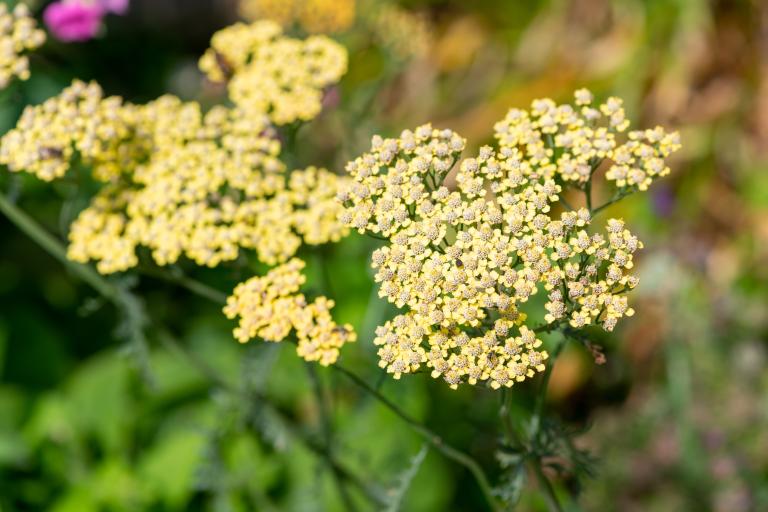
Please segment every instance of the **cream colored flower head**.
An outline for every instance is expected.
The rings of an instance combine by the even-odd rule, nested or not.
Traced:
[[[356,0],[241,0],[239,4],[239,11],[241,16],[248,21],[255,21],[261,19],[266,19],[274,21],[285,27],[289,27],[294,23],[298,23],[307,33],[330,33],[341,32],[349,28],[354,23]]]
[[[279,159],[281,147],[267,116],[218,106],[204,113],[199,104],[165,96],[146,105],[129,104],[116,97],[105,98],[97,84],[77,82],[41,105],[27,108],[16,127],[0,139],[0,161],[14,171],[28,171],[47,181],[64,176],[75,157],[92,169],[95,177],[108,183],[71,225],[69,257],[78,262],[96,261],[100,273],[122,272],[138,264],[136,250],[141,246],[147,247],[158,265],[175,264],[183,255],[200,265],[213,266],[236,259],[244,248],[253,250],[261,261],[271,265],[287,261],[303,243],[314,245],[340,240],[349,230],[337,220],[343,208],[335,199],[338,188],[348,180],[323,169],[312,167],[285,175],[285,166]]]
[[[335,363],[344,344],[356,341],[356,334],[350,325],[339,325],[330,317],[334,302],[321,296],[310,302],[299,291],[306,279],[301,272],[305,265],[302,260],[295,258],[286,263],[276,267],[262,277],[255,277],[237,286],[224,309],[225,316],[239,322],[233,333],[242,344],[256,337],[268,342],[279,342],[294,337],[298,355],[308,361],[316,361],[325,366]]]
[[[114,181],[124,172],[132,170],[139,158],[145,154],[146,142],[136,131],[136,110],[133,105],[125,105],[119,97],[105,98],[102,89],[94,81],[87,84],[77,80],[59,94],[40,105],[26,107],[15,128],[5,134],[0,141],[0,163],[6,164],[12,172],[27,171],[47,182],[61,177],[69,170],[71,161],[77,153],[85,164],[91,166],[95,177],[103,181]]]
[[[376,41],[393,56],[399,59],[422,58],[426,56],[433,43],[432,27],[426,18],[394,4],[387,2],[366,10],[363,15]]]
[[[370,151],[346,166],[354,182],[338,196],[346,208],[340,219],[350,227],[387,240],[371,257],[380,295],[406,312],[376,330],[381,366],[396,377],[426,367],[453,386],[486,382],[493,388],[508,387],[543,370],[546,357],[535,329],[525,323],[529,316],[543,319],[542,331],[565,323],[576,329],[595,323],[611,331],[621,317],[633,315],[624,294],[638,283],[631,273],[634,253],[643,246],[620,219],[610,219],[604,233],[592,230],[592,212],[586,208],[571,210],[558,203],[564,187],[581,185],[567,172],[569,159],[584,150],[590,157],[586,162],[593,168],[614,155],[609,146],[603,147],[603,127],[612,135],[628,128],[620,103],[612,99],[598,109],[604,116],[587,112],[579,116],[573,107],[558,107],[550,100],[536,100],[529,111],[513,110],[496,128],[501,147],[483,146],[475,157],[460,159],[466,141],[454,132],[425,125],[390,140],[374,136]],[[640,137],[656,141],[653,150],[662,158],[678,147],[676,136],[660,130],[629,137],[629,146]],[[575,140],[579,150],[564,149],[562,138],[574,138],[572,131],[584,124],[584,140]],[[546,294],[543,310],[531,315],[528,299],[540,293]],[[449,172],[455,172],[457,188],[453,191],[442,184]],[[576,102],[591,105],[591,96],[580,90]]]
[[[325,36],[315,35],[303,40],[286,37],[277,23],[270,21],[259,21],[249,25],[239,23],[217,32],[212,38],[211,47],[200,60],[200,68],[212,81],[228,81],[228,90],[232,101],[242,109],[253,113],[265,113],[274,124],[281,125],[299,121],[309,121],[321,112],[324,89],[337,83],[347,70],[348,56],[345,48]]]
[[[280,145],[271,132],[265,117],[253,116],[237,109],[215,108],[204,115],[197,103],[182,103],[177,98],[167,97],[145,107],[144,116],[153,120],[154,149],[150,158],[136,168],[123,193],[130,196],[130,201],[114,202],[106,190],[73,223],[70,234],[70,257],[78,261],[96,260],[100,271],[106,273],[125,270],[136,264],[136,258],[121,258],[118,265],[109,265],[103,247],[107,242],[97,228],[108,219],[120,218],[122,230],[115,229],[111,245],[126,250],[140,246],[148,247],[155,262],[160,265],[172,264],[184,256],[198,264],[212,267],[237,258],[243,249],[253,250],[260,261],[272,265],[283,262],[295,254],[303,243],[314,245],[337,241],[348,231],[337,219],[342,208],[334,199],[338,186],[345,181],[326,170],[312,167],[285,175],[283,163],[278,160]]]
[[[679,133],[673,132],[669,133],[659,126],[653,129],[628,131],[630,123],[626,116],[622,99],[611,97],[601,104],[595,104],[592,93],[585,88],[575,92],[575,103],[559,105],[549,99],[534,100],[530,110],[511,109],[504,120],[495,125],[496,136],[502,148],[525,150],[528,154],[536,155],[539,171],[552,175],[556,174],[560,180],[581,185],[587,182],[602,163],[607,161],[609,168],[605,177],[620,189],[647,190],[654,179],[665,176],[671,171],[664,160],[680,148]]]
[[[11,11],[5,3],[0,3],[0,89],[6,88],[14,77],[23,80],[27,80],[30,74],[27,53],[40,47],[45,41],[45,32],[37,27],[37,23],[31,16],[28,8],[23,4],[16,5]]]

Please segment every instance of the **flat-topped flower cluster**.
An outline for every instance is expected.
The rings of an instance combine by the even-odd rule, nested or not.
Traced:
[[[304,40],[285,37],[278,23],[268,20],[262,20],[249,25],[237,23],[214,34],[210,47],[200,59],[200,68],[212,81],[219,82],[227,81],[230,98],[239,107],[247,112],[265,113],[274,124],[280,125],[313,119],[321,112],[324,88],[337,82],[347,71],[348,56],[344,47],[324,35],[313,35]]]
[[[248,21],[267,19],[277,22],[284,27],[289,27],[296,23],[308,33],[331,33],[340,32],[350,28],[354,21],[356,10],[356,0],[240,0],[239,5],[239,14]]]
[[[247,114],[239,109],[215,107],[205,114],[197,103],[166,96],[145,105],[129,104],[116,97],[104,98],[99,85],[76,82],[58,96],[25,111],[17,127],[1,139],[0,160],[12,170],[26,170],[47,181],[61,177],[71,168],[75,154],[93,170],[93,176],[106,184],[71,226],[68,257],[79,262],[95,261],[101,273],[124,271],[138,264],[137,246],[148,247],[157,265],[173,264],[183,255],[201,265],[214,266],[237,258],[241,247],[255,250],[260,260],[271,265],[288,260],[302,243],[319,244],[340,239],[347,231],[336,219],[341,208],[334,199],[340,178],[326,170],[312,167],[287,174],[279,157],[281,146],[265,115]]]
[[[495,127],[499,148],[482,147],[476,157],[463,160],[456,171],[457,190],[451,190],[442,183],[459,160],[466,141],[451,130],[438,130],[429,125],[402,132],[398,139],[373,138],[371,150],[347,165],[354,182],[338,196],[346,208],[341,218],[346,225],[386,240],[386,244],[371,255],[380,295],[406,312],[376,330],[381,365],[396,377],[421,370],[423,365],[455,387],[461,383],[489,382],[492,387],[510,386],[543,370],[547,352],[538,350],[541,344],[536,333],[564,323],[578,329],[594,322],[611,331],[621,317],[634,314],[624,294],[638,283],[631,273],[634,254],[643,244],[617,219],[608,220],[605,234],[593,232],[591,208],[568,209],[558,214],[553,210],[566,186],[586,187],[603,161],[611,163],[606,175],[623,195],[633,188],[644,190],[652,179],[670,172],[663,159],[679,147],[677,135],[658,129],[630,133],[620,145],[617,139],[628,127],[620,100],[613,98],[593,108],[591,94],[583,90],[576,93],[577,106],[557,105],[551,100],[535,100],[530,112],[514,109]],[[541,291],[547,294],[544,317],[546,324],[537,329],[525,325],[524,303]]]
[[[40,47],[45,41],[45,32],[38,28],[36,21],[30,15],[28,7],[23,4],[17,4],[11,11],[5,3],[0,3],[0,89],[6,88],[14,77],[23,80],[27,80],[30,74],[29,67],[29,61],[27,53]]]

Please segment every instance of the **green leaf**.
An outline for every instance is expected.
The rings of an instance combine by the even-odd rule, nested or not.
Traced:
[[[170,508],[178,508],[183,506],[191,494],[193,487],[195,472],[200,462],[200,458],[205,440],[201,433],[191,431],[178,430],[173,434],[159,440],[147,454],[140,460],[138,471],[144,487],[150,494]]]
[[[388,512],[397,512],[401,510],[402,502],[413,480],[416,476],[425,458],[429,448],[424,444],[403,473],[398,478],[398,482],[396,487],[390,491],[387,508],[385,510]]]

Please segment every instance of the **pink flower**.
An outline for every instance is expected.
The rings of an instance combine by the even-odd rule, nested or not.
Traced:
[[[70,42],[86,41],[94,37],[99,30],[104,13],[103,7],[97,4],[80,0],[59,0],[48,5],[43,14],[44,22],[55,37],[60,40]]]
[[[97,0],[96,4],[98,4],[103,8],[105,12],[113,13],[118,15],[122,15],[126,13],[128,9],[130,0]]]

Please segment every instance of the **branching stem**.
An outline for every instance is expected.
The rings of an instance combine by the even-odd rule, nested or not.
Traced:
[[[492,510],[496,512],[502,511],[493,494],[492,488],[486,476],[481,467],[474,458],[455,448],[446,443],[441,437],[408,415],[404,411],[357,375],[339,365],[334,365],[330,367],[344,375],[355,384],[375,398],[389,409],[409,426],[412,430],[420,435],[437,450],[450,459],[465,467],[473,476]]]

